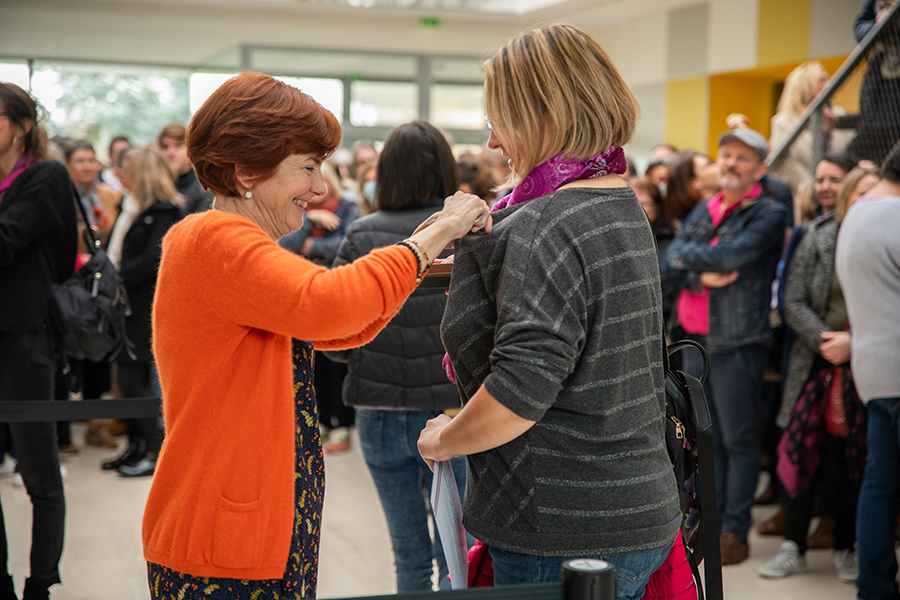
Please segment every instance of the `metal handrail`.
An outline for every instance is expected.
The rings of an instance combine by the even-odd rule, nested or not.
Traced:
[[[808,107],[784,141],[766,161],[770,169],[776,166],[786,157],[788,150],[809,123],[813,137],[810,161],[810,169],[813,173],[823,153],[822,110],[824,106],[868,54],[882,30],[896,19],[900,13],[900,2],[895,2],[886,16],[880,23],[876,23],[862,41],[858,44],[850,55],[830,80],[828,85],[820,92]]]

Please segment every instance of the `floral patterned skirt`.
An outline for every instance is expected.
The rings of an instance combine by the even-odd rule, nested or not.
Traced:
[[[155,600],[288,600],[312,599],[316,597],[318,559],[324,489],[324,466],[313,383],[313,346],[309,343],[293,339],[292,349],[296,428],[295,495],[296,503],[290,550],[283,578],[270,580],[244,580],[209,577],[197,577],[179,572],[158,564],[148,562],[148,574],[151,596]]]

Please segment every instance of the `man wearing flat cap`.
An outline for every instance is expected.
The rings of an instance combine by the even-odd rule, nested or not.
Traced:
[[[738,564],[749,556],[747,538],[751,523],[751,510],[760,469],[760,408],[763,373],[768,363],[773,336],[769,321],[771,286],[784,243],[787,208],[768,196],[760,182],[766,174],[767,140],[759,133],[749,129],[734,129],[719,138],[718,168],[721,191],[698,205],[686,216],[681,233],[667,248],[662,274],[681,288],[676,310],[680,324],[689,337],[701,343],[709,353],[709,375],[705,388],[713,420],[720,543],[723,565]],[[696,375],[702,370],[699,353],[686,351],[683,358],[685,370]]]

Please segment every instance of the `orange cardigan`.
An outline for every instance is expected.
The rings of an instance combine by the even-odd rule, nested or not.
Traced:
[[[214,210],[185,218],[165,236],[153,311],[153,347],[162,385],[166,437],[145,509],[142,533],[145,559],[194,576],[245,579],[281,579],[287,562],[294,514],[295,433],[290,337],[311,341],[317,349],[342,349],[367,344],[389,321],[416,287],[417,262],[411,251],[397,246],[379,249],[351,264],[328,271],[282,248],[248,219]]]

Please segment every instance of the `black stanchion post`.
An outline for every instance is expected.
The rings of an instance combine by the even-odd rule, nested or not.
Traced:
[[[616,569],[609,563],[601,560],[591,559],[576,559],[564,562],[562,569],[563,600],[615,600],[617,595]]]

